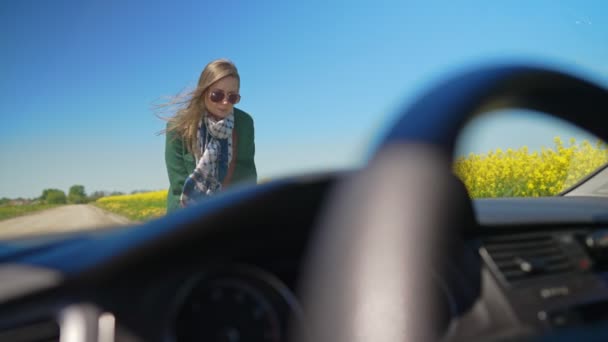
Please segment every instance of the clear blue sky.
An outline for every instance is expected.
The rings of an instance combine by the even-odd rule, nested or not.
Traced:
[[[240,108],[254,115],[256,131],[256,160],[260,178],[353,166],[365,157],[373,137],[391,122],[399,110],[446,73],[493,61],[529,61],[559,67],[608,85],[608,3],[604,1],[452,1],[334,1],[231,1],[83,1],[5,0],[0,2],[0,115],[0,197],[36,197],[46,188],[68,189],[73,184],[83,184],[87,191],[110,190],[165,189],[168,185],[164,162],[164,137],[154,134],[165,126],[150,109],[158,100],[195,84],[202,69],[210,60],[224,56],[233,60],[241,72],[243,97]]]

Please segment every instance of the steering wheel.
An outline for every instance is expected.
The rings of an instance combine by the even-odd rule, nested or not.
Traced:
[[[464,235],[476,226],[470,199],[463,186],[451,172],[453,150],[458,133],[467,120],[480,113],[498,109],[521,108],[545,112],[574,123],[604,139],[608,139],[608,126],[602,124],[602,116],[608,113],[608,91],[582,79],[555,70],[524,66],[495,66],[457,75],[429,91],[404,113],[382,141],[364,168],[340,182],[333,190],[320,220],[311,246],[302,289],[308,325],[300,330],[296,341],[424,341],[456,338],[463,336],[446,328],[442,313],[447,306],[461,314],[467,311],[480,296],[480,262],[476,252],[464,247]],[[437,279],[450,278],[447,284],[460,282],[463,291],[456,291],[456,303],[446,303],[435,291],[446,281]]]

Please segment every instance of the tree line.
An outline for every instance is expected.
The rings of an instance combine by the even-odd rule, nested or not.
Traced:
[[[84,186],[80,185],[71,186],[67,195],[65,192],[59,189],[47,189],[43,190],[42,194],[39,199],[43,202],[47,204],[65,204],[69,203],[74,204],[81,204],[89,202],[90,200],[86,193]]]
[[[52,188],[44,189],[39,197],[32,199],[25,199],[21,198],[17,199],[3,198],[0,199],[0,205],[19,204],[17,205],[38,203],[47,204],[83,204],[96,201],[100,198],[108,196],[125,195],[125,192],[115,191],[95,191],[87,195],[84,185],[74,185],[69,188],[67,195],[63,190]],[[131,192],[131,194],[146,192],[146,190],[136,190]]]

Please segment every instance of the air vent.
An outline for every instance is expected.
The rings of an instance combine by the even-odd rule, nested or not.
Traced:
[[[39,320],[6,328],[0,329],[0,341],[23,342],[55,342],[60,340],[60,330],[58,322],[54,320]]]
[[[502,277],[508,282],[514,282],[539,276],[576,271],[575,266],[561,248],[557,241],[550,235],[517,235],[515,236],[502,236],[486,238],[482,241],[484,249],[491,261],[496,267]]]

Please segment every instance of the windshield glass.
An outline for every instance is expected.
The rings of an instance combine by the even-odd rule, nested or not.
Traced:
[[[604,141],[572,124],[545,114],[531,111],[513,110],[486,113],[471,120],[462,131],[455,152],[454,172],[464,183],[472,198],[512,197],[537,197],[558,195],[571,188],[608,162],[608,150]]]
[[[409,104],[428,88],[452,73],[494,63],[526,63],[556,68],[608,85],[608,25],[603,17],[607,5],[602,1],[515,1],[491,3],[484,1],[448,2],[398,1],[324,2],[247,1],[234,3],[199,1],[49,1],[9,0],[0,2],[0,31],[2,55],[0,148],[0,237],[94,228],[109,225],[136,225],[233,186],[269,182],[286,176],[360,167],[374,142]],[[462,159],[456,169],[468,183],[482,182],[474,197],[555,195],[605,161],[596,157],[593,162],[550,183],[518,181],[517,186],[496,182],[481,163],[471,167]],[[569,156],[597,153],[595,141],[577,136],[572,150],[571,136],[557,131],[545,134],[544,146],[558,152],[556,159],[565,158],[558,148],[569,150]],[[525,155],[523,146],[533,149],[523,132],[504,144],[477,144],[463,155],[488,153]],[[544,180],[550,173],[538,170]],[[218,63],[223,57],[234,64]]]

